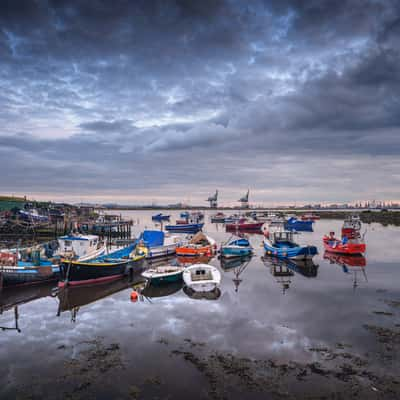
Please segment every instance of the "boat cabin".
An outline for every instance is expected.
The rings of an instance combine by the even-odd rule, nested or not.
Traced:
[[[291,231],[277,231],[271,233],[272,237],[272,242],[275,246],[280,247],[282,246],[289,247],[297,246],[294,241],[293,238],[293,232]]]
[[[206,269],[198,268],[192,271],[191,272],[191,279],[194,283],[195,281],[212,280],[213,278],[212,273],[210,269]]]
[[[62,257],[69,257],[78,258],[83,257],[97,249],[99,245],[99,240],[98,236],[94,235],[70,235],[59,237],[58,240],[59,247],[58,254]]]

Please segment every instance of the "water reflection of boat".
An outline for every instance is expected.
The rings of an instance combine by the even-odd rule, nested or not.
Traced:
[[[178,282],[174,282],[163,285],[154,285],[150,284],[146,285],[143,289],[140,290],[140,294],[146,297],[147,298],[156,298],[169,296],[178,292],[182,289],[183,283],[182,281]]]
[[[147,259],[147,265],[150,267],[156,267],[170,264],[174,264],[174,259],[175,261],[176,257],[175,255],[169,255],[171,256],[166,256],[153,259]]]
[[[354,290],[359,286],[358,280],[358,276],[360,272],[364,277],[365,282],[369,282],[368,281],[366,270],[366,258],[362,255],[345,255],[332,253],[325,251],[323,258],[327,260],[332,264],[336,264],[342,267],[343,272],[347,274],[351,274],[353,277],[353,288]]]
[[[32,286],[25,286],[13,288],[8,289],[3,291],[0,295],[0,314],[5,311],[15,306],[21,305],[32,301],[41,298],[46,297],[51,295],[51,290],[57,285],[53,283],[45,283]]]
[[[177,261],[179,264],[180,265],[187,266],[195,264],[208,264],[209,262],[213,257],[209,256],[205,256],[190,257],[190,258],[184,256],[182,257],[176,257]]]
[[[239,286],[242,281],[244,281],[240,277],[249,264],[252,258],[252,255],[244,257],[228,259],[221,257],[221,268],[225,271],[233,271],[235,276],[232,280],[233,280],[235,287],[235,292],[238,292]]]
[[[213,289],[215,290],[204,292],[198,292],[187,286],[184,286],[183,291],[186,295],[192,299],[201,300],[217,300],[221,295],[221,290],[218,288]]]
[[[291,271],[300,274],[305,277],[309,278],[313,278],[317,276],[318,272],[319,265],[314,263],[311,259],[300,260],[294,259],[278,259],[274,257],[266,255],[262,258],[265,264],[269,266],[271,263],[277,266],[284,266]]]
[[[331,263],[335,263],[342,266],[344,265],[348,267],[365,267],[366,265],[366,259],[363,255],[357,254],[359,255],[349,255],[337,254],[326,251],[324,252],[323,258],[330,261]]]
[[[19,314],[19,306],[33,301],[42,298],[46,297],[51,296],[52,290],[56,285],[53,283],[45,283],[32,286],[27,286],[12,288],[3,291],[0,295],[0,315],[4,312],[10,310],[14,308],[15,326],[13,328],[0,326],[0,330],[17,330],[19,333],[20,331],[18,324]]]
[[[313,262],[314,261],[309,259],[305,260],[297,260],[289,259],[284,261],[288,262],[287,263],[287,266],[293,271],[300,274],[305,277],[309,278],[314,277],[316,277],[318,273],[318,268],[319,266]]]
[[[59,302],[57,316],[60,316],[61,312],[70,310],[72,313],[72,321],[75,322],[77,313],[81,307],[95,302],[125,289],[132,285],[144,282],[144,279],[140,273],[136,273],[131,277],[125,277],[109,282],[87,286],[70,286],[59,289],[57,295]]]
[[[240,267],[245,263],[247,263],[252,260],[252,255],[249,256],[232,258],[229,258],[221,257],[220,261],[221,265],[221,267],[224,271],[228,271],[235,268]]]
[[[264,263],[270,270],[271,275],[275,277],[276,282],[282,287],[283,294],[285,294],[286,290],[289,289],[291,283],[291,279],[294,275],[293,270],[289,266],[287,260],[273,257],[264,256],[262,259]]]

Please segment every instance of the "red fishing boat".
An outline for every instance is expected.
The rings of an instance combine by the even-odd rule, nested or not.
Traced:
[[[365,243],[361,242],[361,240],[357,239],[349,239],[345,235],[342,240],[335,238],[335,232],[330,232],[329,235],[325,235],[323,238],[324,247],[326,251],[333,253],[346,254],[360,254],[365,253],[366,247]]]
[[[366,249],[366,245],[362,237],[360,232],[361,228],[361,222],[358,216],[351,215],[346,218],[343,224],[341,231],[342,240],[335,238],[335,233],[331,232],[323,237],[323,242],[325,250],[333,253],[354,255],[361,254],[365,253]]]
[[[301,216],[301,220],[305,221],[309,221],[309,220],[313,221],[320,220],[320,216],[315,214],[309,213],[311,214],[305,214]]]
[[[226,231],[231,232],[239,231],[246,232],[257,232],[261,233],[261,228],[264,224],[264,222],[255,222],[249,221],[243,218],[233,223],[229,223],[225,225],[226,229]]]

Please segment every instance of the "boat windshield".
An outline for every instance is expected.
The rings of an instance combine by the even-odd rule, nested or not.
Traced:
[[[286,243],[293,242],[293,232],[287,231],[279,231],[273,233],[273,239],[275,243],[284,242],[288,242]]]

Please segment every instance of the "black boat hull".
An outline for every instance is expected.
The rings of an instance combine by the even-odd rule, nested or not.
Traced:
[[[143,269],[144,265],[144,257],[136,260],[124,260],[120,262],[99,264],[101,263],[92,263],[88,262],[86,263],[72,262],[70,263],[66,262],[61,264],[61,273],[62,279],[59,283],[58,287],[62,287],[70,285],[84,285],[105,282],[120,278],[126,275],[130,275],[134,271]]]

